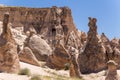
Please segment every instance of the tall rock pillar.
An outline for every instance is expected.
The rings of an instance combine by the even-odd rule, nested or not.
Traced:
[[[19,65],[19,61],[17,51],[17,47],[13,38],[12,35],[10,28],[10,25],[8,24],[9,20],[9,13],[5,13],[7,14],[4,14],[3,27],[3,32],[0,36],[0,71],[2,72],[6,72],[13,73],[18,72],[20,66]]]
[[[80,67],[81,73],[88,73],[97,72],[106,68],[107,66],[106,67],[105,53],[105,49],[102,44],[99,37],[98,38],[97,28],[97,24],[96,26],[97,19],[95,18],[89,18],[89,24],[88,22],[89,30],[87,34],[88,34],[86,45],[82,53],[80,54],[79,54],[78,58],[78,62]]]

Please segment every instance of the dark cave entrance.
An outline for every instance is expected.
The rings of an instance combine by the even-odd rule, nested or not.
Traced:
[[[54,28],[52,28],[52,36],[56,36],[56,29]]]

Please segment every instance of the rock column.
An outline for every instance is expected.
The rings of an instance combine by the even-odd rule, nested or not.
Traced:
[[[118,78],[117,69],[117,63],[113,60],[109,60],[107,64],[108,66],[108,70],[107,75],[105,79],[106,80],[120,80],[119,76]]]
[[[18,56],[17,51],[17,47],[11,33],[10,26],[9,24],[8,26],[9,18],[9,13],[7,13],[4,15],[3,26],[3,32],[0,37],[1,40],[0,41],[1,44],[3,42],[5,43],[1,45],[0,43],[0,70],[2,72],[4,72],[14,73],[18,72],[19,68],[20,68]]]

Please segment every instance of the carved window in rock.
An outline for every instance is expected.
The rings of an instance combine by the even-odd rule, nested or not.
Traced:
[[[56,29],[54,28],[52,28],[52,36],[56,36]]]

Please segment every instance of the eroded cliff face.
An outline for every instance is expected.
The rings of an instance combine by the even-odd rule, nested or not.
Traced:
[[[1,22],[3,19],[2,15],[3,16],[5,12],[9,12],[9,22],[10,22],[13,29],[12,28],[12,32],[14,39],[15,39],[18,46],[22,46],[22,49],[20,48],[17,53],[26,47],[29,47],[32,51],[38,60],[43,60],[44,62],[46,59],[48,64],[49,62],[49,66],[55,66],[51,68],[57,68],[59,69],[64,68],[66,63],[69,63],[69,56],[67,52],[69,51],[67,47],[71,47],[77,49],[77,50],[81,48],[82,44],[81,43],[81,39],[83,43],[83,41],[86,39],[82,40],[81,37],[82,33],[76,29],[76,28],[73,22],[71,10],[67,7],[61,7],[59,8],[55,6],[54,6],[50,8],[33,8],[15,7],[0,7],[0,18]],[[44,48],[45,50],[47,45],[49,47],[49,51],[44,51]],[[36,39],[32,36],[37,36],[37,39],[39,40],[33,40]],[[65,58],[62,58],[62,55],[67,55],[63,57]],[[65,48],[58,47],[60,46],[63,45],[61,46]],[[44,43],[41,42],[42,39]],[[19,31],[20,29],[20,33],[19,35]],[[54,61],[58,61],[57,63]],[[34,45],[33,44],[32,42],[34,42]],[[33,46],[35,45],[37,45],[37,46]],[[22,29],[23,27],[23,31]],[[32,48],[31,46],[32,44]],[[32,39],[33,38],[35,39]],[[44,44],[45,43],[47,44]],[[62,51],[59,51],[60,50]]]
[[[71,34],[69,34],[72,30],[74,33],[78,38],[78,36],[76,28],[73,23],[72,15],[71,14],[71,10],[69,8],[65,7],[58,8],[55,6],[51,7],[53,8],[32,8],[16,7],[0,7],[0,18],[1,22],[3,19],[2,15],[3,16],[5,12],[9,12],[10,14],[10,18],[9,20],[13,27],[22,27],[23,25],[24,29],[24,32],[30,31],[31,28],[34,28],[37,33],[38,34],[42,35],[42,37],[46,40],[47,40],[48,43],[52,45],[53,43],[57,43],[56,38],[59,40],[59,39],[64,41],[62,43],[66,44],[68,36]]]
[[[24,62],[35,65],[39,66],[39,60],[46,61],[46,65],[51,68],[58,69],[64,69],[66,66],[66,64],[70,64],[70,76],[73,77],[81,77],[81,73],[89,73],[98,72],[102,70],[107,68],[107,61],[111,60],[111,59],[118,63],[118,68],[120,63],[119,57],[120,53],[120,45],[119,47],[120,42],[119,39],[114,39],[111,41],[106,37],[104,33],[100,36],[98,35],[97,30],[97,24],[96,26],[97,19],[95,18],[89,18],[89,24],[88,22],[89,29],[88,33],[82,32],[76,29],[73,22],[71,10],[69,8],[65,7],[61,7],[59,8],[55,6],[54,6],[50,8],[34,8],[14,7],[0,7],[0,19],[2,22],[4,14],[4,13],[9,12],[9,23],[8,23],[12,28],[2,27],[0,26],[2,28],[3,28],[3,32],[0,28],[0,33],[2,33],[0,36],[2,36],[0,42],[0,65],[5,66],[0,68],[0,71],[14,72],[13,67],[17,67],[14,69],[18,70],[19,68],[19,59]],[[3,20],[3,25],[1,21],[0,25],[2,24],[2,26],[7,26]],[[6,68],[5,68],[7,64],[11,66]],[[3,57],[4,53],[8,54],[7,55]],[[5,32],[6,29],[9,33]],[[8,52],[7,53],[4,51],[8,50]],[[13,60],[9,60],[9,58],[11,59]],[[14,59],[15,63],[13,61]],[[17,43],[17,48],[16,46]],[[10,70],[12,71],[7,71]]]

